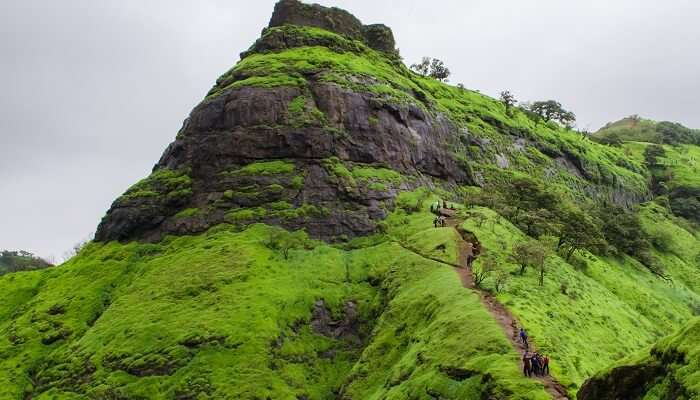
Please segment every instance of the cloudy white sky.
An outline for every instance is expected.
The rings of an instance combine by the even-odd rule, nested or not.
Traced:
[[[23,249],[60,259],[65,250],[92,233],[113,199],[149,172],[186,117],[220,75],[237,61],[239,52],[251,45],[269,19],[275,0],[161,0],[16,0],[0,0],[0,248]],[[392,27],[402,54],[409,63],[428,55],[443,59],[453,72],[451,81],[493,95],[507,88],[521,100],[556,99],[579,115],[579,127],[593,130],[610,120],[636,113],[649,118],[679,121],[693,127],[700,127],[700,57],[697,52],[700,41],[700,2],[692,0],[430,0],[323,0],[319,3],[348,9],[366,23],[384,23]]]

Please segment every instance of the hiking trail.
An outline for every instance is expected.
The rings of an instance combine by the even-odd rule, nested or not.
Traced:
[[[460,278],[463,287],[470,289],[479,295],[482,303],[485,307],[493,316],[500,325],[513,346],[520,356],[526,349],[519,339],[518,334],[519,325],[516,318],[490,293],[480,288],[475,285],[472,270],[466,266],[466,254],[468,251],[468,244],[460,232],[457,228],[463,221],[458,219],[453,216],[448,216],[446,220],[446,226],[454,229],[458,245],[458,256],[459,264],[455,264],[433,257],[422,254],[417,250],[409,247],[402,244],[402,247],[424,258],[450,266],[454,268]],[[569,399],[566,388],[553,377],[549,374],[544,376],[533,377],[542,383],[553,399],[560,400],[565,400]],[[530,339],[530,352],[536,351],[536,346]],[[519,366],[521,372],[523,368],[522,357],[519,357]]]

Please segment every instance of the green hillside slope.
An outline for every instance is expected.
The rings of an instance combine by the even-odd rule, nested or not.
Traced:
[[[519,106],[508,109],[496,99],[411,72],[400,59],[388,27],[362,24],[345,11],[281,0],[269,26],[232,69],[223,74],[188,119],[149,177],[135,184],[116,200],[99,226],[96,239],[61,267],[0,276],[0,399],[398,399],[574,399],[585,381],[680,329],[700,313],[700,235],[696,223],[698,146],[684,143],[655,144],[628,139],[652,141],[659,124],[640,122],[642,132],[612,144],[536,118]],[[511,333],[522,325],[534,347],[552,358],[550,378],[525,377],[522,372],[520,345]],[[471,268],[466,266],[468,243],[482,248]],[[436,228],[435,213],[450,214],[446,226]],[[439,200],[455,209],[434,211]],[[675,379],[692,391],[693,379]],[[629,129],[627,121],[607,128]],[[470,280],[483,272],[481,283]]]

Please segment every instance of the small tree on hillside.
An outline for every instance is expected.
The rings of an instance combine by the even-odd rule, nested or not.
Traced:
[[[451,73],[449,69],[444,65],[444,62],[438,59],[433,59],[431,63],[430,72],[429,76],[430,76],[440,81],[447,81],[447,79]]]
[[[423,76],[428,76],[430,70],[431,58],[429,57],[423,57],[420,63],[414,64],[411,65],[410,68],[419,74]]]
[[[438,59],[432,59],[429,57],[423,57],[420,63],[410,65],[410,68],[422,76],[426,76],[434,78],[440,81],[447,81],[447,79],[451,74],[449,69],[445,66],[444,62]]]
[[[481,287],[481,285],[486,278],[496,269],[496,264],[495,260],[491,257],[487,256],[481,256],[478,260],[474,265],[472,269],[474,280],[474,282],[477,287]]]
[[[529,107],[530,111],[538,116],[546,122],[553,121],[557,121],[559,122],[568,128],[571,128],[576,121],[576,117],[574,113],[564,109],[560,103],[554,100],[549,100],[545,101],[537,101],[532,103]]]
[[[512,261],[519,265],[520,269],[519,273],[522,275],[525,273],[527,267],[533,266],[536,267],[543,265],[547,252],[546,247],[536,240],[528,240],[528,241],[515,244],[512,249],[510,257],[511,261]]]
[[[505,195],[506,200],[513,208],[513,214],[509,217],[516,225],[519,221],[521,212],[540,209],[554,209],[559,200],[555,194],[547,189],[538,181],[527,176],[519,176],[511,179],[504,183],[500,189]]]
[[[506,271],[500,270],[496,272],[494,279],[494,283],[496,292],[500,292],[504,289],[507,282],[509,278],[509,274]]]
[[[277,250],[281,252],[285,260],[288,259],[290,250],[303,248],[307,245],[309,238],[306,232],[302,229],[292,232],[277,228],[272,232],[266,244],[270,249]]]
[[[602,233],[599,228],[599,223],[588,213],[584,212],[576,206],[569,205],[563,208],[560,212],[560,220],[562,224],[556,249],[562,251],[566,260],[569,261],[575,252],[587,249],[592,251],[597,249],[605,244]]]
[[[517,102],[514,95],[510,92],[506,90],[507,91],[502,91],[500,94],[500,100],[504,105],[508,114],[510,114],[512,107],[516,105]]]

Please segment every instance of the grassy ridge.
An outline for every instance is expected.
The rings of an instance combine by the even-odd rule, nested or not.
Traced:
[[[468,219],[465,223],[465,228],[475,233],[483,244],[487,254],[497,260],[498,268],[511,274],[505,290],[497,296],[522,322],[540,348],[552,357],[552,371],[573,395],[585,379],[606,366],[630,353],[636,352],[678,328],[697,311],[700,299],[697,283],[697,264],[692,253],[684,258],[678,258],[672,253],[656,253],[666,261],[668,271],[674,279],[674,285],[668,285],[651,274],[635,260],[628,258],[603,258],[588,254],[574,266],[555,256],[550,257],[546,265],[545,286],[538,286],[538,271],[528,269],[521,277],[517,272],[518,268],[506,257],[513,245],[526,240],[526,235],[489,209],[475,209],[489,218],[479,226],[479,221]],[[665,214],[651,215],[649,211],[643,215],[648,229],[657,229],[661,226],[679,229]],[[684,231],[686,241],[681,246],[695,250],[700,244],[692,233]],[[485,280],[485,287],[495,291],[493,277]]]
[[[31,393],[37,399],[109,398],[162,399],[192,396],[198,398],[325,398],[341,388],[354,398],[399,398],[412,391],[439,393],[453,397],[487,390],[494,393],[518,393],[521,398],[547,398],[540,384],[521,378],[516,363],[518,355],[512,351],[496,322],[481,306],[476,295],[462,288],[456,274],[448,267],[420,257],[389,241],[356,250],[343,250],[316,242],[291,252],[288,261],[265,245],[273,228],[255,224],[241,233],[215,227],[204,235],[170,238],[159,244],[91,244],[67,264],[51,270],[18,274],[0,279],[0,366],[0,398],[20,399]],[[355,301],[360,317],[359,335],[366,339],[362,346],[349,339],[335,339],[315,333],[309,326],[314,304],[322,299],[335,319],[342,319],[344,304]],[[389,235],[416,238],[416,242],[431,248],[445,243],[448,257],[454,257],[454,238],[444,230],[429,229],[433,217],[425,211],[410,215],[398,211],[389,220]],[[449,376],[467,370],[471,378]],[[391,354],[376,358],[391,348]]]

